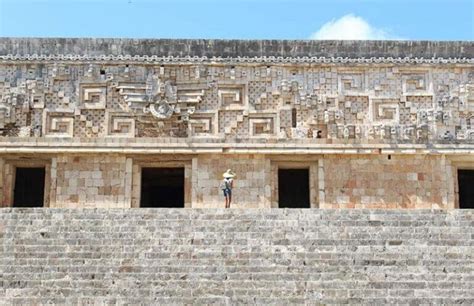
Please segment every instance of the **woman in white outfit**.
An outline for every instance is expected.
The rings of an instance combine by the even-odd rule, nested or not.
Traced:
[[[225,199],[225,208],[230,208],[230,206],[232,198],[232,194],[233,182],[235,175],[235,173],[230,169],[228,169],[223,175],[224,178],[221,183],[221,188],[223,192]]]

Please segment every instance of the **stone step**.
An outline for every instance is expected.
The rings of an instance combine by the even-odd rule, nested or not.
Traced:
[[[406,211],[396,210],[301,210],[257,209],[253,210],[215,209],[24,209],[6,208],[0,210],[0,241],[3,249],[0,255],[0,295],[4,304],[232,304],[242,303],[261,304],[386,304],[390,303],[413,304],[474,304],[474,213],[468,210],[445,211],[429,210]]]

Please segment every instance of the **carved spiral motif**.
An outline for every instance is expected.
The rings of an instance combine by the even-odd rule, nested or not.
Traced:
[[[174,111],[174,106],[172,106],[165,100],[161,100],[161,101],[150,104],[150,112],[155,118],[162,119],[169,119],[172,115]]]

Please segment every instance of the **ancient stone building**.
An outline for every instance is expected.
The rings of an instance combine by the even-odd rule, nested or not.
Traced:
[[[472,42],[135,40],[109,39],[0,39],[0,207],[0,305],[117,305],[350,304],[387,305],[474,304],[474,210],[468,208],[474,204],[474,46]],[[198,209],[225,206],[219,187],[223,172],[230,167],[236,174],[233,209]],[[126,209],[132,207],[192,207],[196,209]],[[246,208],[304,207],[341,209],[250,209]],[[27,206],[61,208],[16,208]]]
[[[136,40],[130,39],[45,39],[1,38],[0,43],[0,196],[2,206],[90,207],[223,207],[223,198],[218,188],[223,172],[231,167],[237,174],[233,206],[239,208],[302,207],[325,208],[437,208],[444,209],[472,207],[474,178],[474,44],[470,42],[323,41]]]

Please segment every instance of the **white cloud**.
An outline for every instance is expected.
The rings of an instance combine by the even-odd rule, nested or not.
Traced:
[[[320,40],[388,40],[401,39],[392,35],[386,31],[380,28],[377,28],[371,25],[364,19],[352,14],[348,14],[336,20],[334,19],[326,23],[316,32],[312,34],[310,38]]]

